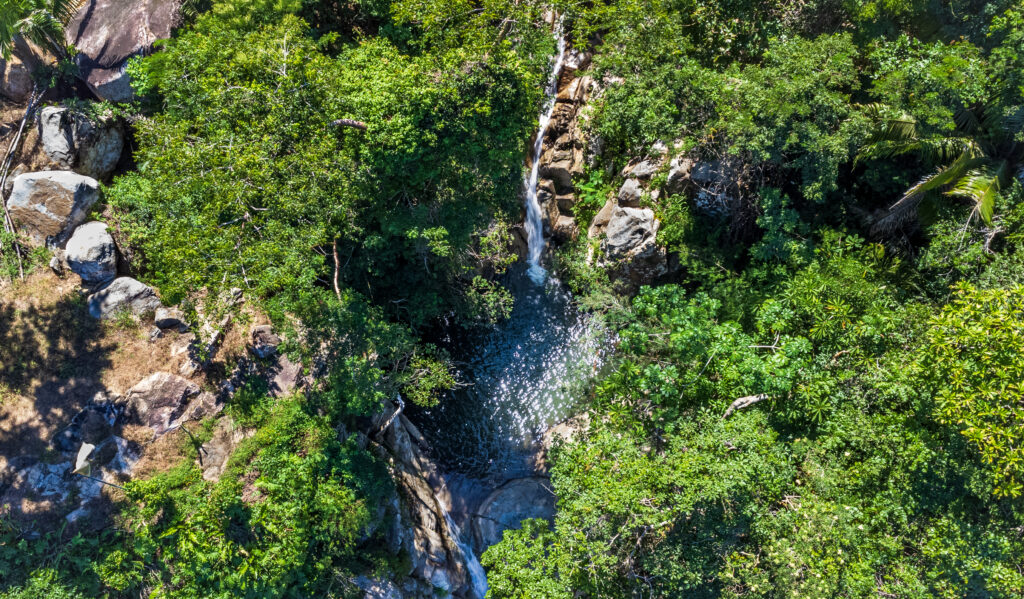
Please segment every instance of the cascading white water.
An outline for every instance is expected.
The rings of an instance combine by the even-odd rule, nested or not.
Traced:
[[[543,233],[541,210],[537,197],[537,190],[540,162],[544,138],[554,110],[558,89],[558,83],[563,63],[566,47],[566,43],[559,24],[557,28],[558,46],[558,54],[551,72],[546,90],[546,101],[539,120],[539,127],[534,144],[532,165],[529,177],[525,182],[526,192],[525,206],[527,215],[525,225],[528,242],[528,276],[539,285],[543,283],[546,277],[546,271],[540,264],[545,243]]]
[[[443,513],[450,537],[456,542],[463,555],[468,571],[471,585],[475,599],[485,599],[488,589],[488,585],[485,571],[469,545],[461,539],[460,529],[455,523],[439,498],[435,496],[435,500],[439,508]]]

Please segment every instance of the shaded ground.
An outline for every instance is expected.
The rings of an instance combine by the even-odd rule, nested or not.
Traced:
[[[182,344],[175,333],[150,342],[147,331],[133,322],[100,322],[89,316],[78,278],[72,275],[62,280],[45,268],[31,274],[23,284],[0,283],[0,505],[15,519],[31,518],[40,527],[63,516],[74,507],[76,497],[54,492],[81,482],[70,471],[74,456],[55,439],[74,422],[81,424],[83,410],[92,400],[120,396],[149,373],[160,370],[177,371],[185,353],[175,354],[174,344]],[[115,433],[137,446],[145,440],[145,433],[119,424]]]

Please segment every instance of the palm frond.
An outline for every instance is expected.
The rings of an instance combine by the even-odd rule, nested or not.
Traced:
[[[967,172],[984,164],[987,159],[962,155],[950,164],[940,168],[923,178],[905,192],[899,200],[889,207],[886,213],[873,224],[871,230],[873,235],[888,234],[912,218],[921,202],[929,193],[937,191],[952,184],[963,177]]]
[[[854,167],[862,160],[869,159],[888,159],[896,156],[916,152],[918,145],[917,140],[901,141],[880,140],[868,143],[861,147],[854,159]]]
[[[969,107],[960,107],[954,113],[954,121],[958,130],[964,133],[971,134],[975,133],[980,127],[982,122],[975,110]]]
[[[893,113],[893,109],[884,104],[875,103],[860,106],[866,116],[874,122],[874,129],[865,141],[863,146],[854,159],[854,167],[860,160],[869,158],[882,159],[914,151],[914,145],[917,141],[917,120],[908,114],[902,112],[895,118],[886,115]]]
[[[987,225],[991,226],[995,203],[1005,182],[1008,171],[1008,161],[1002,161],[997,164],[971,170],[958,180],[952,189],[946,192],[947,195],[965,198],[974,202],[975,210]]]
[[[919,154],[923,160],[932,164],[948,162],[962,157],[971,158],[976,158],[985,156],[983,148],[973,139],[965,137],[949,137],[947,138],[933,138],[918,140],[912,151]]]
[[[1012,141],[1024,142],[1024,105],[1013,107],[1005,117],[1005,127]]]
[[[86,2],[86,0],[49,0],[48,10],[57,21],[65,28],[77,14]]]
[[[982,120],[981,124],[986,131],[993,132],[997,132],[1000,134],[1005,134],[1006,118],[1002,105],[998,102],[990,102],[985,105],[982,110]]]

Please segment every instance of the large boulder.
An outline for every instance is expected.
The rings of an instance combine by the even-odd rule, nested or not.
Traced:
[[[93,119],[62,106],[50,106],[41,110],[39,118],[39,133],[44,153],[62,168],[75,171],[100,180],[104,179],[112,173],[120,159],[124,143],[124,135],[119,122],[112,118],[101,118]]]
[[[51,247],[60,247],[66,242],[75,228],[84,221],[89,210],[99,198],[99,184],[95,179],[69,171],[43,171],[20,175],[15,180],[7,205],[12,218],[31,241],[39,245],[45,244]]]
[[[124,67],[130,58],[150,52],[156,40],[170,38],[173,30],[181,21],[180,8],[181,0],[87,0],[66,29],[66,41],[76,47],[80,53],[76,59],[83,79],[100,99],[116,102],[130,101],[135,95]]]
[[[262,359],[267,359],[275,355],[278,347],[281,343],[281,338],[275,333],[270,325],[258,325],[251,330],[251,350],[256,357]]]
[[[640,162],[627,168],[628,176],[639,179],[650,179],[660,168],[660,159],[648,159]]]
[[[150,287],[130,277],[121,277],[115,279],[106,286],[87,297],[90,316],[99,319],[110,319],[122,311],[127,310],[136,315],[140,315],[145,312],[158,310],[162,305],[155,291]]]
[[[665,191],[669,194],[675,194],[682,193],[685,189],[690,179],[695,162],[688,157],[680,156],[671,161],[665,187]]]
[[[106,223],[93,221],[80,226],[76,229],[68,242],[66,247],[65,258],[70,269],[81,277],[85,285],[98,285],[111,280],[116,276],[117,268],[117,249],[113,237],[108,233]]]
[[[652,210],[626,207],[618,207],[613,213],[608,223],[605,240],[603,246],[606,253],[610,258],[615,259],[625,258],[635,254],[654,241],[659,225]]]
[[[157,437],[187,420],[198,419],[210,415],[214,412],[216,405],[213,395],[209,393],[202,393],[198,385],[182,377],[164,372],[156,372],[130,389],[126,397],[133,414],[136,419],[153,430]]]
[[[154,325],[161,329],[166,329],[175,328],[180,332],[184,332],[188,330],[188,326],[186,316],[180,309],[173,307],[168,308],[164,307],[156,309],[154,317]]]
[[[613,278],[627,283],[633,287],[652,283],[655,279],[667,273],[668,269],[666,250],[657,244],[656,237],[659,225],[652,210],[623,207],[616,207],[608,222],[602,246]]]
[[[501,541],[504,530],[518,529],[524,519],[542,518],[552,522],[555,510],[555,496],[550,487],[550,482],[547,478],[535,477],[510,480],[493,492],[482,502],[478,511],[473,520],[477,546],[480,551]]]
[[[27,102],[33,90],[33,81],[30,69],[20,59],[12,56],[10,60],[0,59],[0,95],[16,102]]]

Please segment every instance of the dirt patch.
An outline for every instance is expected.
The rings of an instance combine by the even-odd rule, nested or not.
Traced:
[[[145,448],[145,451],[133,470],[133,478],[145,479],[169,470],[182,463],[186,458],[186,447],[189,440],[186,434],[177,430],[162,436],[155,441],[152,441],[153,431],[148,427],[134,427],[143,430],[140,434],[148,444]]]
[[[54,530],[66,518],[77,526],[100,526],[116,507],[118,491],[110,496],[111,487],[99,488],[72,472],[76,453],[87,436],[98,448],[91,459],[109,470],[107,481],[119,484],[128,476],[134,479],[148,478],[191,459],[193,439],[182,430],[173,430],[155,439],[153,429],[136,423],[122,398],[131,388],[155,372],[179,373],[187,357],[186,347],[194,335],[169,329],[153,336],[154,325],[129,318],[100,321],[90,317],[79,277],[72,275],[62,278],[42,267],[20,282],[0,284],[0,511],[38,530]],[[245,355],[250,327],[267,319],[253,310],[244,308],[245,316],[231,322],[208,370],[187,378],[207,391],[214,391]],[[241,432],[221,448],[222,455],[210,457],[214,479],[238,441],[248,436]],[[256,502],[261,496],[252,479],[245,482],[245,499]],[[102,449],[115,454],[102,459],[97,456]],[[122,453],[130,457],[127,462],[121,460]]]
[[[122,395],[132,386],[153,372],[162,370],[176,372],[184,357],[171,355],[171,347],[180,334],[169,331],[162,337],[151,341],[148,328],[133,322],[101,322],[89,317],[85,296],[80,290],[80,282],[75,275],[62,279],[44,269],[29,276],[26,282],[0,289],[0,454],[8,456],[19,453],[41,451],[53,434],[100,392]]]

